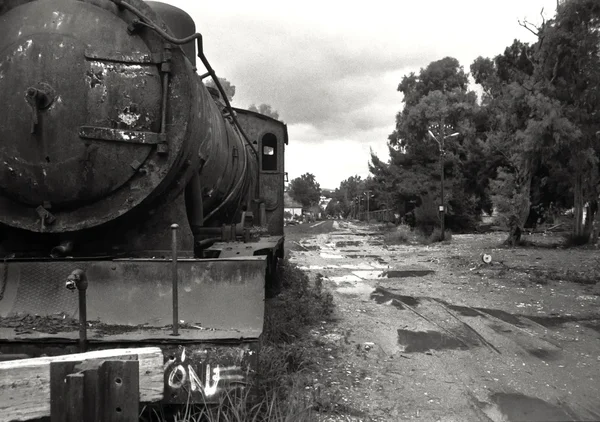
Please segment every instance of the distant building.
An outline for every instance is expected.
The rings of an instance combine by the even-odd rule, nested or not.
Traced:
[[[289,193],[285,192],[284,195],[284,213],[289,212],[292,216],[292,218],[296,216],[302,216],[302,205],[290,197]]]

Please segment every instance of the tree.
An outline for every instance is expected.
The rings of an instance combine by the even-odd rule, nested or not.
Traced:
[[[236,87],[229,82],[226,78],[221,78],[219,77],[218,79],[225,92],[227,96],[227,100],[228,99],[230,103],[235,95]],[[216,89],[217,89],[215,82],[211,79],[210,79],[204,84],[208,87],[212,87]]]
[[[249,105],[251,106],[247,109],[250,111],[257,112],[277,120],[279,119],[279,115],[277,111],[273,110],[271,106],[263,103],[258,106],[258,108],[255,104]]]
[[[479,109],[476,93],[467,90],[468,76],[455,58],[447,57],[431,63],[417,75],[413,73],[403,78],[397,89],[404,94],[404,109],[396,115],[396,128],[389,138],[390,161],[385,164],[371,153],[370,169],[373,177],[387,192],[380,195],[402,214],[434,197],[440,205],[441,178],[440,159],[443,159],[445,203],[448,208],[447,219],[448,227],[460,230],[472,225],[484,204],[488,203],[486,190],[487,186],[477,181],[485,162],[469,152],[467,146],[476,145],[481,129],[477,126]],[[450,126],[451,132],[457,132],[461,135],[445,142],[445,154],[440,158],[440,150],[429,134],[432,124],[442,128]]]
[[[333,195],[334,200],[339,203],[340,211],[346,217],[358,206],[355,200],[358,196],[364,192],[365,188],[365,183],[360,176],[356,175],[355,176],[351,176],[341,182],[339,188],[336,189]]]
[[[303,208],[308,208],[312,206],[318,205],[320,199],[321,191],[320,186],[317,182],[314,175],[310,173],[306,173],[292,180],[290,183],[289,193],[292,198],[302,204]]]
[[[600,2],[593,0],[572,0],[560,4],[554,19],[538,29],[539,46],[536,76],[544,93],[560,103],[565,117],[578,128],[580,136],[572,137],[569,141],[567,152],[569,157],[568,167],[571,171],[575,222],[573,232],[574,236],[590,238],[592,230],[592,222],[598,206],[598,199],[600,192],[598,163],[600,155],[600,145],[597,133],[600,128],[600,120],[596,111],[600,109]],[[584,226],[583,215],[583,207],[588,202],[588,216]]]
[[[491,161],[496,165],[490,186],[490,193],[500,219],[509,229],[509,235],[505,243],[512,245],[518,244],[524,227],[532,208],[538,204],[532,204],[532,183],[536,176],[544,167],[556,161],[561,145],[567,144],[579,136],[579,130],[565,117],[563,108],[559,101],[550,97],[541,89],[542,85],[536,75],[538,45],[533,47],[515,40],[504,52],[493,60],[478,58],[471,67],[475,80],[482,85],[485,95],[484,107],[488,114],[488,121],[485,146]]]

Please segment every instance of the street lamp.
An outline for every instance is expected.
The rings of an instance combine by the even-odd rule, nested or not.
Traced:
[[[439,210],[441,218],[441,240],[443,241],[445,238],[445,216],[444,193],[444,162],[443,157],[445,152],[444,149],[444,143],[447,138],[458,136],[461,133],[457,132],[447,135],[444,134],[444,128],[450,128],[450,126],[446,126],[442,124],[439,128],[435,126],[431,126],[428,130],[428,132],[433,139],[438,143],[440,152],[440,162],[441,184],[441,205],[439,206]],[[431,130],[432,127],[438,128],[440,132],[440,140],[435,136]]]

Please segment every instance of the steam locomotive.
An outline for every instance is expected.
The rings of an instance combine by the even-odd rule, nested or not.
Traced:
[[[202,37],[188,13],[164,3],[138,0],[6,0],[0,6],[0,242],[0,360],[138,345],[158,345],[165,355],[165,403],[210,402],[235,383],[244,383],[256,370],[266,292],[276,290],[275,268],[283,253],[284,148],[288,141],[286,124],[255,112],[232,107],[203,51]],[[193,374],[179,373],[178,360],[186,359]],[[212,388],[184,388],[184,379]],[[200,73],[195,66],[197,56],[205,69]],[[214,87],[207,87],[203,80],[214,80]]]

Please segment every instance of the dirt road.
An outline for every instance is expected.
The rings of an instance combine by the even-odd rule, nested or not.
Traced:
[[[376,228],[345,222],[328,222],[301,227],[290,227],[286,235],[290,259],[332,290],[336,305],[336,321],[324,325],[312,333],[323,351],[318,370],[314,374],[313,395],[321,400],[323,411],[334,411],[322,420],[431,421],[555,421],[600,420],[600,285],[594,283],[600,271],[599,251],[595,250],[567,250],[547,248],[509,249],[499,248],[503,235],[455,235],[450,244],[386,246]],[[486,264],[481,261],[481,253],[491,254],[492,264]]]

